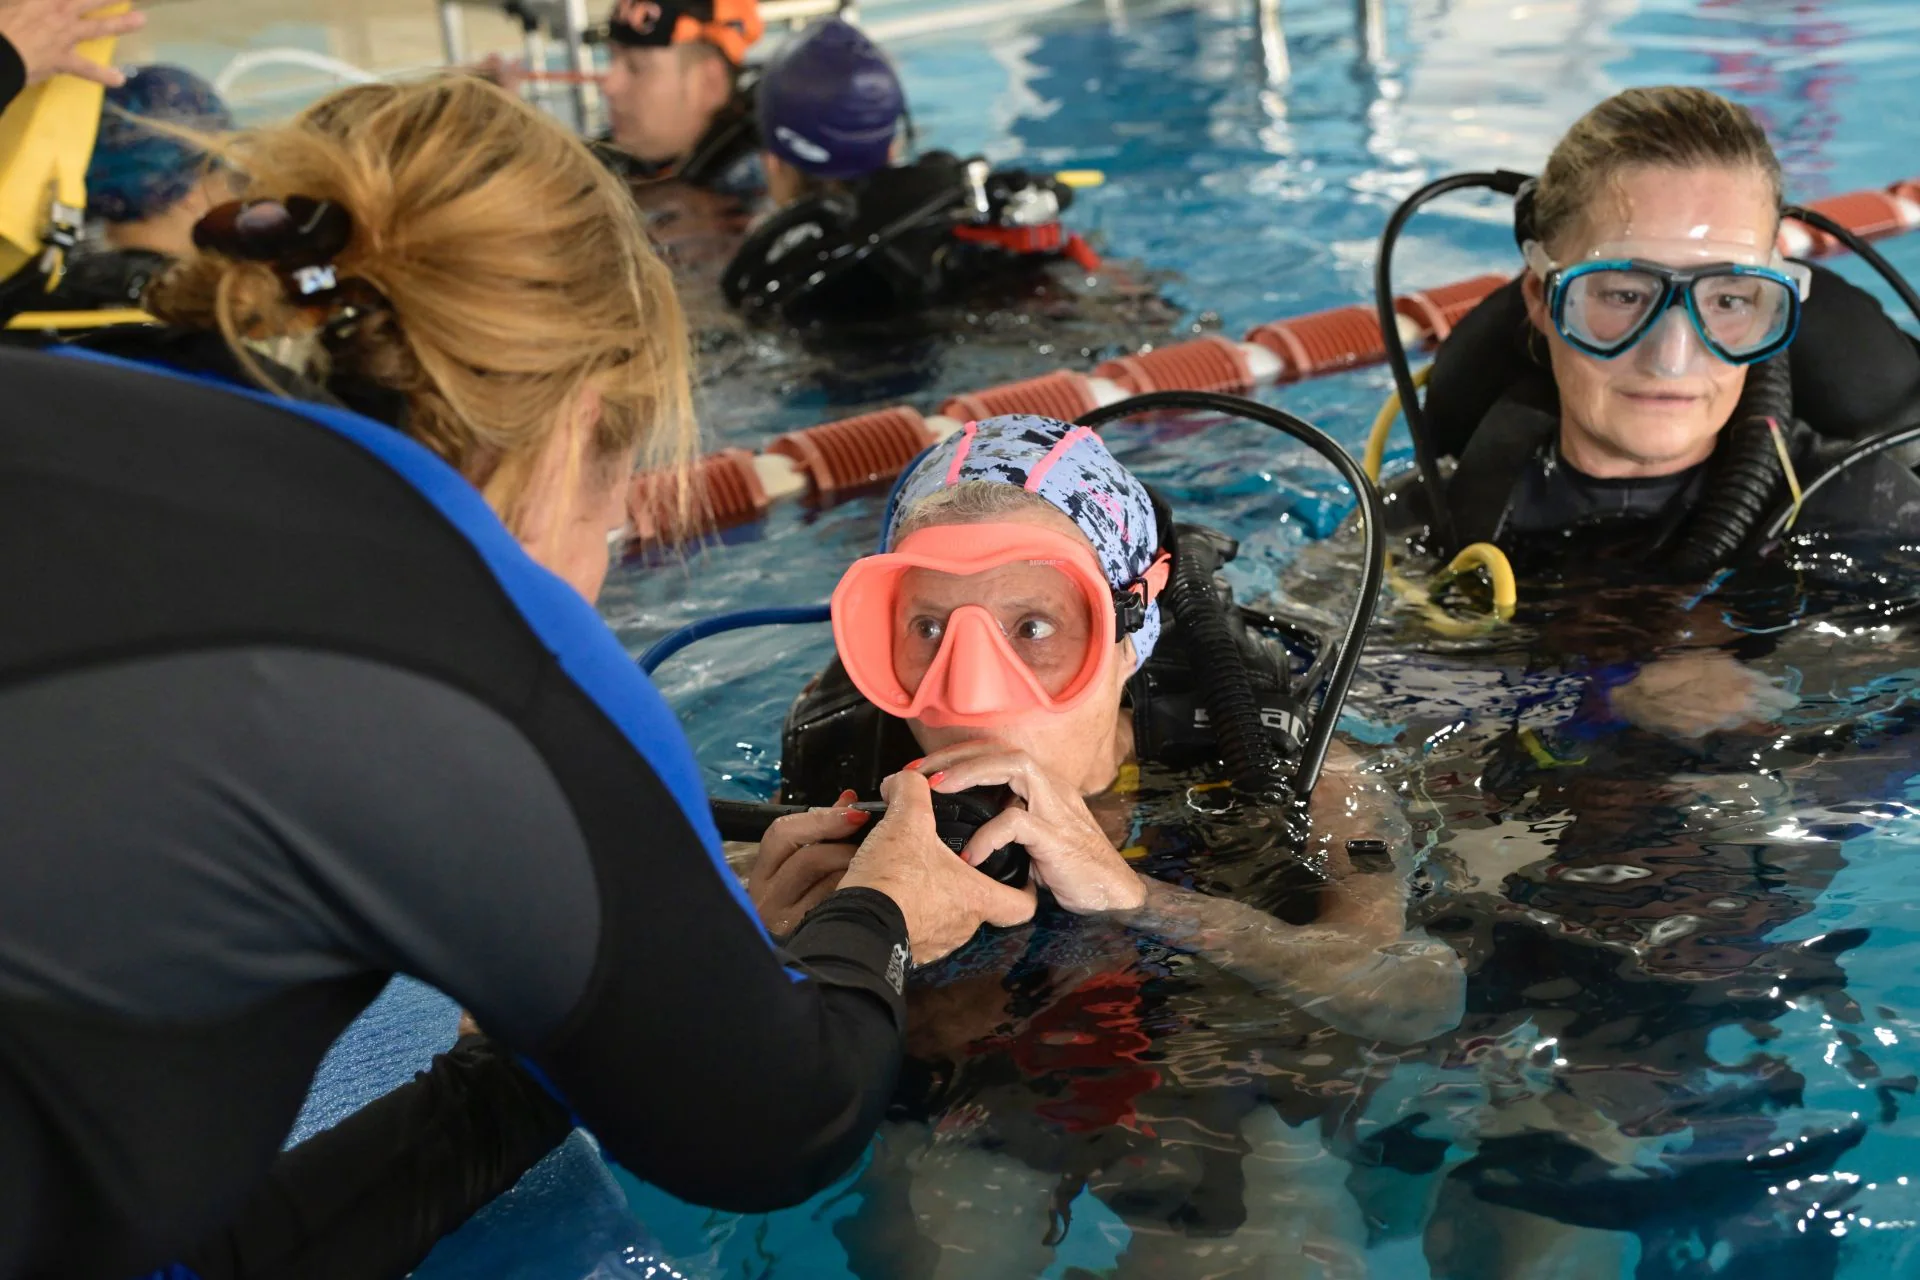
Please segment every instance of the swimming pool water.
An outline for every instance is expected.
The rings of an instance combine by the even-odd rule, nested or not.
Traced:
[[[1501,1274],[1479,1247],[1505,1237],[1530,1263],[1508,1273],[1583,1276],[1920,1275],[1919,1010],[1920,764],[1911,739],[1920,651],[1861,605],[1915,596],[1914,563],[1895,557],[1880,575],[1841,576],[1761,663],[1801,695],[1774,738],[1618,760],[1601,741],[1583,765],[1543,773],[1516,756],[1513,723],[1551,732],[1573,693],[1528,662],[1522,638],[1456,653],[1399,624],[1376,640],[1347,716],[1424,831],[1433,890],[1420,909],[1431,928],[1477,958],[1495,944],[1537,948],[1538,983],[1483,973],[1466,1028],[1427,1051],[1372,1056],[1331,1082],[1352,1094],[1326,1154],[1312,1125],[1259,1135],[1308,1174],[1260,1193],[1267,1228],[1345,1220],[1378,1278]],[[875,376],[855,352],[810,353],[772,334],[710,334],[705,424],[715,443],[754,445],[790,427],[1089,362],[1102,347],[1260,322],[1368,298],[1376,236],[1394,202],[1431,177],[1467,167],[1536,169],[1559,131],[1597,99],[1629,83],[1706,84],[1756,108],[1777,142],[1793,199],[1808,199],[1920,174],[1920,8],[1902,0],[1388,1],[1391,66],[1361,65],[1350,0],[1289,0],[1283,7],[1292,79],[1269,82],[1249,4],[1139,5],[1113,0],[898,37],[894,43],[925,143],[1013,162],[1105,170],[1072,215],[1115,260],[1164,276],[1170,316],[1096,297],[1071,320],[1042,313],[960,319],[962,343],[917,345]],[[690,1209],[620,1176],[607,1179],[580,1142],[435,1254],[423,1276],[640,1275],[664,1257],[689,1276],[826,1278],[851,1274],[844,1242],[884,1180],[850,1181],[791,1212],[749,1218]],[[1256,427],[1157,423],[1109,433],[1117,452],[1194,517],[1243,538],[1233,577],[1244,595],[1268,593],[1347,506],[1330,474]],[[739,605],[818,600],[877,533],[878,498],[819,511],[781,508],[762,526],[668,563],[624,565],[609,584],[605,611],[634,652],[682,622]],[[794,692],[830,653],[818,627],[737,634],[702,643],[659,672],[716,794],[765,797],[775,785],[780,721]],[[1460,196],[1419,219],[1401,244],[1396,277],[1404,289],[1514,266],[1505,202]],[[1147,1267],[1113,1210],[1082,1193],[1045,1275],[1239,1274]],[[1357,448],[1387,381],[1377,369],[1265,394]],[[1162,1043],[1182,1071],[1240,1070],[1260,1016],[1221,996],[1219,1044]],[[1885,245],[1896,266],[1920,273],[1920,236]],[[1869,272],[1840,266],[1896,306]],[[1326,1266],[1249,1274],[1352,1274]]]

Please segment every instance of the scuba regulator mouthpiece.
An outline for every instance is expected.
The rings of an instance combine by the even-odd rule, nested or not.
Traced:
[[[1015,800],[1009,787],[981,787],[953,794],[931,793],[936,836],[958,856],[976,831]],[[713,799],[709,803],[722,840],[757,842],[776,819],[809,811],[807,806],[746,802]],[[983,875],[1014,888],[1023,888],[1028,882],[1031,863],[1027,850],[1021,844],[1011,843],[994,850],[977,868]],[[888,811],[884,801],[861,801],[850,807],[874,817],[846,838],[856,846],[865,841]]]

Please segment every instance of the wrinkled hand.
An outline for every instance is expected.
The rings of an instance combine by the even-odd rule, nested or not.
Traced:
[[[839,842],[870,820],[870,814],[845,807],[855,799],[854,791],[842,792],[835,807],[814,809],[775,820],[765,832],[747,882],[748,894],[767,929],[778,938],[789,935],[811,909],[837,889],[856,852],[856,845]]]
[[[79,56],[75,47],[86,41],[133,32],[145,25],[145,15],[135,12],[96,17],[106,0],[0,0],[0,35],[15,47],[26,69],[28,85],[63,72],[110,87],[119,87],[126,78],[116,69]]]
[[[1682,740],[1698,740],[1713,732],[1768,721],[1797,703],[1797,697],[1776,685],[1764,674],[1718,649],[1665,655],[1649,663],[1629,681],[1613,690],[1610,697],[1614,712],[1640,728]]]
[[[881,786],[889,810],[858,850],[841,881],[841,888],[866,887],[886,894],[900,907],[906,922],[915,963],[927,963],[968,942],[982,923],[1005,927],[1026,922],[1034,912],[1034,895],[993,881],[955,855],[937,837],[926,778],[914,772],[891,775]]]
[[[934,789],[949,794],[984,786],[1008,786],[1022,803],[1009,806],[974,832],[962,854],[974,866],[1008,843],[1019,843],[1028,849],[1036,875],[1064,909],[1077,914],[1135,909],[1145,901],[1146,887],[1091,815],[1082,797],[1071,788],[1060,787],[1028,754],[989,742],[962,743],[931,754],[916,767],[931,778]]]

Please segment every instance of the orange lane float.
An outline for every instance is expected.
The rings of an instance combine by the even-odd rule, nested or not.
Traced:
[[[676,519],[676,487],[654,472],[637,474],[628,495],[632,529],[641,542],[667,543],[756,520],[775,502],[795,497],[828,503],[889,481],[921,450],[972,419],[1025,411],[1069,419],[1100,406],[1152,390],[1195,390],[1243,394],[1261,385],[1284,384],[1379,363],[1385,359],[1385,343],[1372,305],[1356,304],[1255,326],[1238,342],[1216,334],[1109,360],[1087,373],[1063,370],[949,397],[928,417],[904,405],[784,434],[759,455],[733,447],[700,460],[691,478],[690,520]],[[1395,300],[1398,334],[1408,349],[1436,346],[1469,311],[1510,277],[1491,273],[1408,294]],[[1920,177],[1875,190],[1844,193],[1808,205],[1867,240],[1901,234],[1920,226]],[[1827,256],[1843,247],[1833,236],[1790,219],[1780,227],[1778,246],[1787,257]]]

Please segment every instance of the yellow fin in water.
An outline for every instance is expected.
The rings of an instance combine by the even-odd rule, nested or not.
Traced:
[[[49,264],[51,288],[64,264],[65,242],[78,232],[86,201],[84,180],[97,134],[105,92],[100,84],[62,73],[26,89],[0,116],[0,280],[11,278],[52,241],[59,254]],[[117,39],[106,37],[78,45],[78,56],[109,65]],[[104,4],[96,17],[126,12],[129,3]]]

